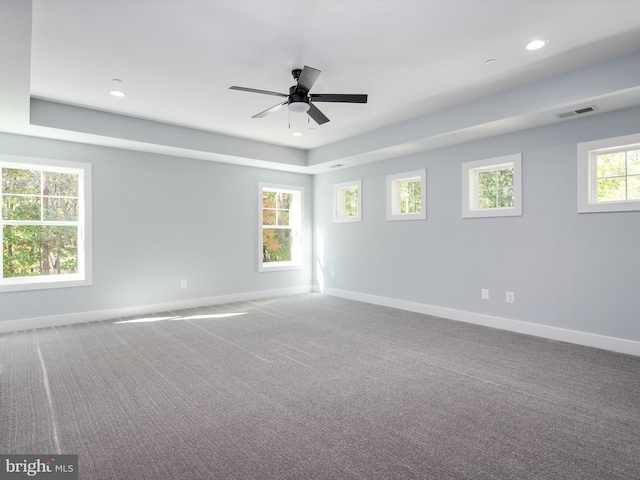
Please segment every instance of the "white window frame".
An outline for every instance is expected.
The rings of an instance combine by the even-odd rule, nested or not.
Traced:
[[[91,219],[92,205],[92,189],[91,164],[62,161],[38,158],[4,155],[0,155],[0,163],[2,167],[75,173],[79,175],[78,208],[78,274],[53,275],[9,278],[2,278],[2,270],[3,255],[0,253],[0,292],[6,292],[45,289],[86,286],[92,284],[92,223]],[[6,224],[16,223],[16,221],[3,221],[0,215],[0,238],[2,227]],[[53,224],[60,225],[62,222],[38,222],[38,224]]]
[[[259,217],[258,224],[259,228],[258,241],[258,271],[263,272],[287,270],[299,269],[303,268],[304,249],[302,232],[303,228],[304,202],[304,187],[268,183],[264,182],[260,182],[258,186],[258,207]],[[263,259],[263,191],[276,191],[293,194],[293,204],[290,213],[289,219],[291,232],[292,247],[292,260],[279,262],[264,262]],[[269,228],[284,228],[286,227],[270,226]]]
[[[353,180],[353,181],[338,183],[333,185],[333,219],[334,223],[358,222],[362,222],[362,184],[361,180]],[[357,189],[357,215],[346,215],[346,191]]]
[[[522,154],[512,154],[504,156],[463,163],[462,166],[462,218],[468,218],[522,216]],[[479,178],[479,173],[488,171],[501,170],[501,169],[514,168],[513,183],[513,207],[486,208],[479,208],[478,204],[479,196],[479,190],[478,186]]]
[[[389,175],[386,176],[387,182],[386,194],[387,206],[387,221],[418,220],[426,220],[426,169],[412,171]],[[419,213],[400,213],[400,185],[404,182],[416,180],[417,178],[421,183],[421,208]]]
[[[640,211],[640,200],[629,200],[597,202],[597,171],[596,158],[598,154],[632,150],[640,148],[640,133],[580,143],[577,146],[577,169],[578,205],[577,209],[578,213],[616,212],[625,211]]]

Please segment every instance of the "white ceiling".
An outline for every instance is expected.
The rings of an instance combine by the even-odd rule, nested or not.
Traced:
[[[32,97],[278,145],[310,150],[427,115],[601,62],[640,49],[640,1],[486,1],[302,1],[33,0],[31,15],[29,90]],[[293,128],[289,128],[290,115],[286,108],[259,120],[251,116],[282,101],[277,97],[228,90],[231,84],[286,93],[294,83],[290,70],[308,65],[323,71],[311,93],[368,93],[369,104],[316,104],[332,121],[319,127],[304,114],[291,114]],[[525,51],[524,44],[537,37],[550,40],[546,48],[533,52]],[[121,79],[127,96],[119,99],[108,94],[113,78]],[[617,97],[617,108],[640,103],[636,90],[626,102]],[[17,50],[5,43],[0,52],[5,58]],[[1,1],[3,9],[15,8],[15,0]],[[16,133],[47,135],[42,129],[20,132]],[[302,129],[304,136],[295,138],[291,132]],[[497,59],[497,64],[485,65],[487,59]],[[80,141],[92,143],[90,138],[79,136]],[[18,95],[25,89],[15,88]]]

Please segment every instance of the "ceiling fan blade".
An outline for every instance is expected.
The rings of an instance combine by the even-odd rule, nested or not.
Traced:
[[[265,94],[284,97],[288,97],[288,95],[276,92],[249,88],[236,86],[232,86],[228,89],[250,92],[255,93]]]
[[[311,94],[310,97],[312,101],[317,102],[332,102],[355,103],[367,103],[368,95],[364,94]]]
[[[297,84],[296,93],[301,92],[299,91],[309,92],[319,76],[321,71],[305,65],[301,73]]]
[[[320,125],[321,125],[330,121],[317,107],[311,103],[310,102],[310,107],[307,113],[314,121]]]
[[[252,118],[261,118],[277,111],[284,107],[284,106],[288,104],[288,101],[286,101],[282,103],[274,106],[268,109],[253,116]]]

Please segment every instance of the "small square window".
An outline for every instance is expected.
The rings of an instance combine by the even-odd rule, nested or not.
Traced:
[[[640,134],[631,135],[600,140],[578,144],[578,213],[624,211],[635,211],[640,210]]]
[[[462,164],[463,196],[462,211],[463,218],[510,216],[520,216],[522,212],[521,171],[521,154],[515,154],[506,156],[465,163]]]
[[[334,184],[333,188],[334,208],[334,216],[333,221],[337,223],[340,222],[361,222],[361,216],[362,207],[361,196],[361,180]]]
[[[387,176],[387,221],[404,220],[422,220],[426,219],[426,170],[415,171],[397,174]]]

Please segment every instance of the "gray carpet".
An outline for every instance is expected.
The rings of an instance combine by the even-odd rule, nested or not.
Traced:
[[[124,319],[0,335],[0,454],[78,453],[80,479],[509,479],[640,479],[640,358],[319,295],[310,294],[173,312],[139,319]]]

